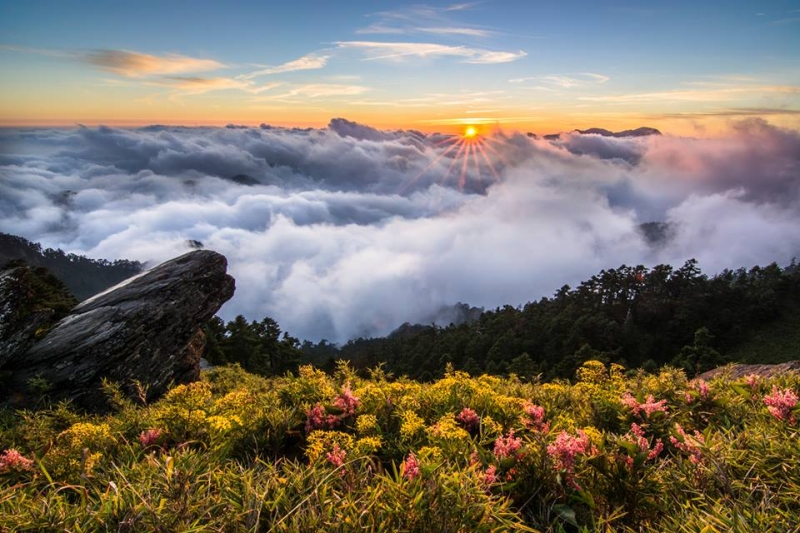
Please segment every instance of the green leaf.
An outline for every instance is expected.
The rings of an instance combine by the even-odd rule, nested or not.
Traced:
[[[577,527],[578,525],[575,511],[569,506],[565,504],[559,504],[555,505],[553,509],[558,513],[559,518],[571,525]]]

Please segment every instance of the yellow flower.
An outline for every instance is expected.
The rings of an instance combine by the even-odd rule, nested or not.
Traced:
[[[424,420],[413,411],[407,410],[409,411],[403,411],[401,415],[402,420],[400,434],[402,439],[407,441],[416,437],[425,427]]]
[[[380,432],[376,416],[369,414],[358,415],[356,422],[356,429],[358,434],[363,436],[370,435],[374,435]]]
[[[366,455],[372,454],[379,450],[382,444],[381,437],[370,436],[361,438],[356,441],[355,446],[358,453]]]
[[[442,417],[431,427],[426,430],[430,438],[448,441],[456,441],[469,440],[469,434],[462,428],[458,426],[453,413],[448,413]]]
[[[206,419],[206,421],[213,430],[220,432],[224,432],[230,430],[232,426],[231,421],[227,418],[223,416],[211,416]]]
[[[338,431],[331,431],[315,430],[309,434],[307,443],[306,454],[310,461],[314,462],[328,452],[332,451],[335,443],[341,449],[347,452],[352,451],[354,447],[354,441],[351,435]]]

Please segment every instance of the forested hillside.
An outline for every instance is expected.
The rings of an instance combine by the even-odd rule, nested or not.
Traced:
[[[800,337],[794,332],[800,299],[800,271],[794,263],[785,269],[773,265],[726,271],[711,277],[704,275],[693,260],[676,269],[664,264],[652,268],[623,266],[603,271],[573,288],[564,285],[555,295],[517,308],[507,306],[483,313],[478,321],[449,327],[405,325],[386,338],[356,339],[338,348],[328,344],[302,346],[317,364],[340,358],[350,361],[360,369],[383,362],[387,371],[427,381],[441,375],[447,363],[471,373],[516,374],[526,379],[541,373],[545,379],[571,376],[583,361],[594,359],[653,370],[666,363],[682,367],[690,376],[731,360],[746,362],[779,362],[796,358],[800,350]]]
[[[66,253],[59,249],[43,248],[40,244],[31,242],[18,236],[0,233],[0,268],[12,261],[21,261],[32,267],[44,267],[61,280],[80,302],[81,301],[141,272],[143,265],[135,261],[119,260],[115,261],[97,260],[74,254]]]

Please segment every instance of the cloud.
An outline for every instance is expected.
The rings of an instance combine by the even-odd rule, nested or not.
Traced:
[[[678,90],[620,95],[594,96],[582,96],[577,99],[586,101],[631,104],[649,102],[675,101],[682,102],[716,102],[740,99],[744,94],[761,95],[786,95],[791,96],[800,95],[800,87],[796,86],[744,86],[702,90]]]
[[[578,74],[536,76],[510,79],[509,82],[520,84],[531,81],[535,81],[553,87],[567,89],[605,83],[611,79],[607,76],[595,73],[576,73]]]
[[[161,84],[173,87],[181,94],[190,95],[202,94],[213,91],[235,89],[245,91],[254,94],[258,94],[272,89],[281,86],[283,83],[275,83],[258,86],[249,81],[222,77],[212,78],[172,76],[160,81],[156,84]]]
[[[195,58],[174,54],[170,54],[163,56],[158,56],[123,50],[94,50],[83,55],[83,61],[103,70],[109,71],[121,76],[134,78],[158,75],[170,75],[217,70],[227,67],[216,60]]]
[[[301,96],[311,98],[315,98],[335,96],[349,96],[362,94],[370,90],[368,87],[357,85],[335,84],[324,84],[319,83],[313,84],[296,85],[291,88],[288,94],[283,96]]]
[[[239,76],[240,79],[250,79],[261,76],[292,72],[306,70],[322,69],[327,63],[330,56],[313,54],[309,54],[295,60],[276,66],[263,69]]]
[[[339,48],[346,49],[356,49],[361,51],[367,56],[366,60],[400,60],[406,58],[431,58],[451,56],[456,57],[461,57],[465,63],[487,64],[511,62],[525,57],[527,53],[521,50],[516,52],[488,51],[484,49],[428,43],[408,42],[345,41],[336,43]]]
[[[426,33],[438,35],[460,35],[474,37],[488,37],[493,33],[487,30],[474,28],[460,27],[421,27],[416,30],[422,33]]]
[[[4,129],[0,134],[0,230],[94,257],[161,261],[186,251],[186,239],[195,239],[227,255],[238,293],[221,311],[227,320],[241,312],[253,320],[272,315],[286,330],[302,338],[343,341],[354,336],[384,334],[406,321],[426,320],[444,305],[461,301],[488,308],[534,300],[619,264],[680,264],[694,256],[706,272],[775,261],[786,265],[800,250],[800,134],[753,119],[737,123],[724,137],[704,139],[664,136],[619,139],[573,133],[551,142],[515,133],[485,132],[483,153],[458,154],[456,137],[407,131],[387,131],[337,118],[325,129],[149,127],[131,130],[104,127],[69,129]],[[671,241],[656,249],[643,240],[637,225],[652,220],[668,221],[674,229]]]

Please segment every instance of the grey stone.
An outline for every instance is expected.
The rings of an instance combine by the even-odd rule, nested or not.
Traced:
[[[22,354],[15,352],[6,361],[1,370],[11,374],[7,395],[12,402],[23,405],[31,401],[28,384],[32,378],[42,378],[51,386],[49,393],[52,400],[71,399],[79,406],[92,410],[103,409],[105,397],[100,388],[103,377],[128,388],[136,381],[147,387],[149,400],[164,394],[171,383],[186,383],[199,378],[199,364],[205,341],[201,328],[234,293],[235,280],[226,273],[227,262],[224,256],[213,251],[199,250],[178,257],[125,281],[79,304],[63,319],[54,325],[45,336]]]

